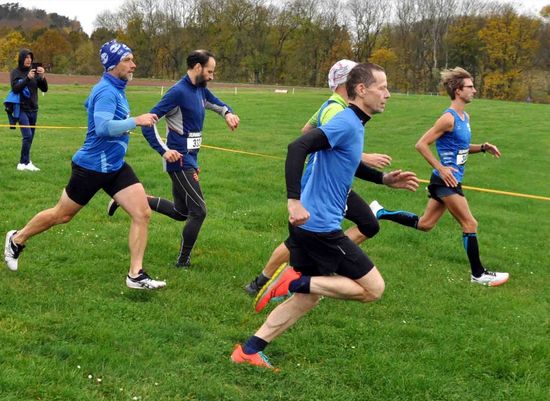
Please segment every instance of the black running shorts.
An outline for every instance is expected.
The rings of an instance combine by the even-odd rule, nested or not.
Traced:
[[[112,197],[121,190],[140,182],[131,167],[126,162],[117,172],[101,173],[81,167],[73,162],[72,165],[72,173],[69,182],[65,188],[66,192],[70,199],[82,206],[86,205],[101,188],[111,197]]]
[[[443,204],[442,198],[448,196],[457,194],[464,197],[461,183],[458,183],[457,187],[448,187],[445,183],[438,175],[432,174],[428,188],[429,193],[428,197],[433,199]]]
[[[324,276],[336,274],[355,280],[360,278],[367,274],[374,266],[372,262],[364,252],[340,230],[328,233],[319,233],[311,232],[289,224],[289,237],[285,243],[290,251],[290,265],[296,270],[307,276]]]

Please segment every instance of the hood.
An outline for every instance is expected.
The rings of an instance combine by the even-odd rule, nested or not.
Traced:
[[[31,50],[27,49],[21,49],[19,53],[18,62],[18,68],[23,71],[28,70],[31,68],[29,67],[25,67],[24,65],[24,61],[28,54],[29,55],[30,54],[31,55],[31,59],[34,60],[34,56]]]

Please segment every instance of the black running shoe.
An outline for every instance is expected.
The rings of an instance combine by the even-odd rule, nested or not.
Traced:
[[[116,210],[118,209],[119,205],[114,199],[111,199],[109,203],[107,208],[107,212],[108,216],[113,216]]]
[[[270,279],[266,277],[262,274],[261,274],[256,277],[248,284],[244,286],[244,290],[251,296],[256,296],[260,290],[269,280]]]
[[[175,267],[178,268],[187,269],[191,267],[191,256],[189,255],[185,256],[180,256],[176,262]]]

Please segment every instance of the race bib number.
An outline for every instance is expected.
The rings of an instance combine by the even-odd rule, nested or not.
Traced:
[[[202,142],[202,134],[200,133],[189,133],[189,137],[187,139],[187,149],[190,150],[200,149]]]
[[[456,164],[458,165],[462,165],[466,163],[468,157],[469,151],[469,149],[465,149],[463,150],[459,150],[457,156]]]

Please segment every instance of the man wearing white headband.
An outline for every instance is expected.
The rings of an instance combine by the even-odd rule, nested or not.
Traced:
[[[143,270],[142,262],[147,240],[148,223],[151,211],[148,206],[144,189],[132,169],[124,160],[129,140],[129,131],[137,126],[152,126],[158,119],[155,114],[148,113],[135,117],[130,117],[130,109],[125,93],[125,88],[136,67],[131,49],[123,43],[113,40],[104,44],[100,51],[100,59],[105,71],[100,81],[93,88],[85,103],[88,113],[88,131],[83,145],[72,158],[72,175],[56,206],[38,213],[22,229],[9,231],[6,236],[4,258],[8,268],[13,271],[18,270],[18,259],[28,239],[47,230],[55,225],[68,223],[92,198],[101,188],[116,201],[132,217],[129,235],[130,267],[126,282],[128,288],[152,290],[164,287],[166,282],[151,279]]]
[[[302,129],[302,133],[306,133],[325,124],[348,106],[348,98],[346,87],[348,74],[358,64],[352,60],[343,59],[334,64],[331,68],[328,75],[328,86],[333,90],[333,94],[329,98],[308,121]],[[346,231],[346,235],[355,243],[360,244],[368,238],[374,237],[379,232],[379,223],[366,202],[355,192],[351,190],[348,196],[346,213],[345,218],[356,224]],[[290,254],[287,244],[283,241],[274,251],[260,274],[244,287],[250,295],[256,295],[273,275],[279,266],[288,262]],[[362,153],[362,162],[369,167],[381,169],[391,164],[391,157],[384,154],[372,154]],[[374,170],[372,177],[366,179],[379,184],[385,183],[379,178],[381,173]],[[406,172],[411,175],[411,180],[417,183],[415,173]],[[389,180],[387,185],[392,186]]]

